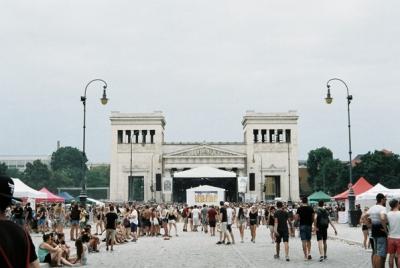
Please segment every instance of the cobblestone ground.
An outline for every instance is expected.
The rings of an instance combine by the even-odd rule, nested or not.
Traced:
[[[250,243],[250,229],[245,230],[245,243],[240,243],[238,229],[233,229],[237,241],[235,245],[216,245],[218,239],[200,232],[179,232],[179,237],[174,237],[167,241],[160,238],[148,237],[140,238],[137,243],[130,242],[126,244],[115,246],[114,252],[106,252],[104,242],[100,248],[100,253],[89,254],[89,267],[155,267],[159,268],[166,267],[279,267],[370,267],[370,252],[364,250],[358,245],[353,245],[337,240],[328,240],[328,260],[321,263],[317,261],[319,256],[315,236],[312,242],[312,252],[313,260],[304,262],[300,238],[293,238],[289,241],[290,249],[290,262],[286,262],[283,258],[276,261],[273,257],[275,248],[267,234],[267,229],[263,226],[258,228],[256,243]],[[40,235],[33,235],[36,246],[40,243]],[[179,230],[183,229],[180,224]]]

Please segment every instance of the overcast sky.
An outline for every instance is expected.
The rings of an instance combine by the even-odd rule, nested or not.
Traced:
[[[80,99],[87,82],[94,78],[102,78],[108,82],[110,103],[105,107],[100,104],[101,84],[92,84],[88,90],[87,115],[87,154],[91,162],[110,162],[111,131],[109,118],[111,111],[130,112],[149,112],[163,110],[167,122],[165,134],[166,141],[243,141],[241,120],[247,109],[262,112],[284,112],[297,109],[299,116],[299,159],[306,159],[309,151],[321,146],[329,147],[337,158],[348,160],[347,112],[345,87],[339,83],[332,83],[333,104],[329,106],[324,103],[327,80],[337,76],[347,82],[354,99],[351,105],[353,150],[354,155],[384,148],[400,153],[399,57],[400,47],[400,1],[267,1],[219,0],[99,1],[37,1],[1,1],[0,16],[0,77],[1,111],[0,154],[51,154],[56,148],[57,139],[64,146],[82,147],[82,125],[83,111]]]

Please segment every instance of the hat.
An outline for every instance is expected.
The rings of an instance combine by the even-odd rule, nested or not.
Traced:
[[[229,206],[229,202],[225,202],[224,204],[225,206]]]
[[[4,197],[10,199],[10,200],[13,199],[19,201],[21,201],[21,199],[13,197],[14,191],[14,181],[8,176],[0,176],[0,197]]]

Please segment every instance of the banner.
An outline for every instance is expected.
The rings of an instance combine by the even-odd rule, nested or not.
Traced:
[[[195,194],[194,199],[195,199],[195,203],[202,203],[200,204],[207,203],[216,203],[219,201],[218,198],[218,192],[216,191],[195,191],[194,194]]]
[[[246,177],[238,177],[237,181],[238,183],[238,192],[241,193],[246,193],[247,191],[247,184],[248,178]]]
[[[172,193],[172,178],[168,177],[164,177],[163,180],[163,192],[166,193]]]

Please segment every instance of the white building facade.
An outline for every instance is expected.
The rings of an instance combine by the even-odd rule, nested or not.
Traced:
[[[110,119],[112,128],[112,149],[110,191],[110,199],[116,201],[134,201],[185,202],[185,189],[202,185],[209,185],[226,189],[226,201],[266,201],[278,198],[285,200],[299,200],[299,192],[297,126],[298,116],[293,110],[286,113],[257,113],[249,110],[244,116],[242,122],[244,137],[242,142],[179,143],[164,142],[164,134],[166,122],[162,112],[157,112],[145,114],[112,112]],[[207,174],[199,174],[190,178],[173,177],[180,172],[195,169],[200,167],[207,167]],[[228,176],[220,176],[220,170],[225,171]],[[216,171],[213,177],[212,168]]]

